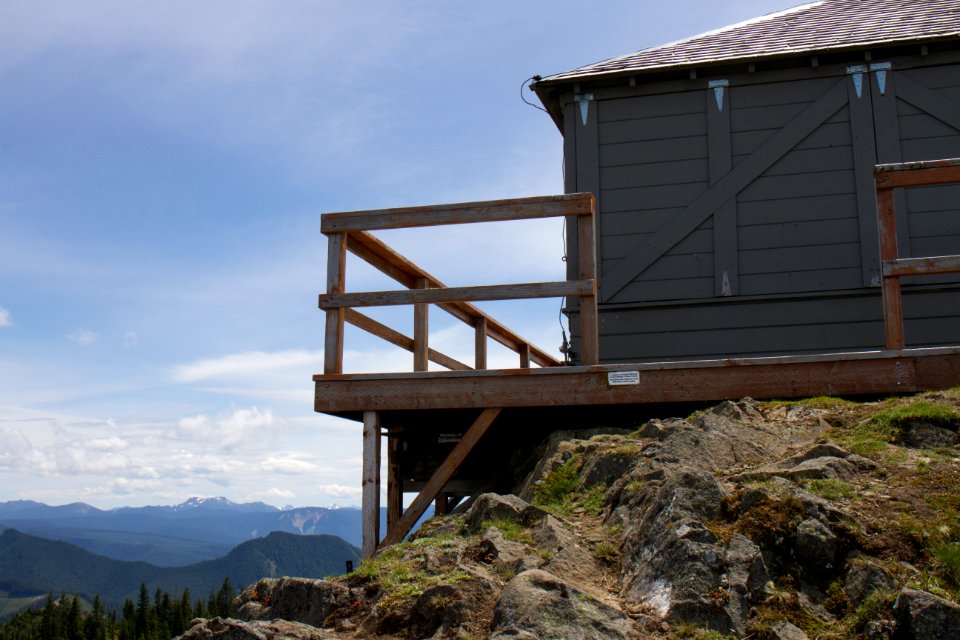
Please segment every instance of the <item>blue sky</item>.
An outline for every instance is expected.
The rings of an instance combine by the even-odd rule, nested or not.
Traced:
[[[318,229],[321,212],[562,193],[561,136],[547,115],[520,102],[520,83],[533,74],[547,75],[792,6],[795,0],[635,2],[400,2],[253,1],[165,2],[4,0],[0,10],[0,500],[33,499],[55,504],[81,500],[100,507],[174,503],[196,494],[297,505],[358,504],[360,430],[356,424],[312,413],[312,374],[322,370],[323,319],[315,300],[324,283],[325,243]],[[382,233],[387,241],[451,285],[563,279],[561,228],[556,220]],[[497,317],[551,352],[559,345],[558,300],[485,305]],[[409,369],[411,357],[352,330],[347,335],[346,369],[352,371]],[[431,345],[469,361],[471,333],[435,313],[431,326]],[[353,260],[348,264],[348,290],[377,290],[394,286]],[[409,331],[410,310],[386,309],[371,314]],[[490,363],[507,367],[514,359],[498,351]]]

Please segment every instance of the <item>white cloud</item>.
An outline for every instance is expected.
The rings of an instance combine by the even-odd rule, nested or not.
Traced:
[[[133,347],[138,344],[139,340],[137,333],[133,331],[128,331],[124,333],[123,339],[123,343],[125,347]]]
[[[313,473],[321,469],[318,465],[302,460],[291,458],[283,458],[271,457],[261,462],[259,466],[263,471],[290,474]]]
[[[97,341],[98,336],[95,332],[78,328],[73,332],[67,336],[68,339],[82,346],[89,346],[93,344]]]
[[[271,352],[254,351],[228,355],[218,358],[200,360],[177,366],[173,371],[173,379],[178,382],[195,382],[203,380],[229,378],[255,378],[259,373],[286,369],[294,367],[306,368],[310,367],[315,368],[322,366],[323,353],[319,351],[295,350]]]
[[[12,326],[13,322],[10,313],[6,308],[0,307],[0,327]]]
[[[353,486],[346,486],[334,483],[330,484],[317,485],[317,490],[323,495],[334,498],[341,498],[345,497],[356,498],[361,496],[362,490],[361,488]]]
[[[261,441],[267,437],[267,431],[281,424],[275,417],[270,409],[263,411],[256,407],[245,409],[239,409],[213,417],[203,414],[185,417],[179,420],[177,426],[178,434],[183,438],[201,440],[214,443],[224,450],[234,449],[246,442],[253,440]]]
[[[267,490],[253,493],[248,498],[244,498],[243,501],[262,500],[292,500],[297,496],[294,492],[288,489],[283,489],[274,487]]]

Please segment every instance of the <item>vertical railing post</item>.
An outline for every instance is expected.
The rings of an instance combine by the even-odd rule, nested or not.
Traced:
[[[425,303],[415,303],[414,308],[414,358],[413,367],[414,371],[427,371],[429,366],[428,321],[428,315],[429,305]],[[416,282],[416,288],[423,289],[428,288],[429,284],[427,278],[418,278]]]
[[[324,357],[324,374],[338,374],[343,372],[343,343],[345,308],[326,310]],[[333,233],[328,236],[327,273],[327,294],[344,292],[347,239],[345,233]]]
[[[899,275],[887,275],[883,266],[888,261],[894,261],[898,259],[896,219],[894,189],[881,188],[877,192],[879,239],[881,268],[883,272],[882,281],[882,298],[886,348],[892,350],[899,350],[905,348],[905,339],[901,287]]]
[[[523,343],[518,346],[518,351],[520,363],[520,368],[530,368],[530,345],[527,343]]]
[[[597,275],[595,233],[595,215],[581,215],[577,217],[578,231],[578,266],[579,280],[592,279],[594,283],[592,294],[579,296],[579,323],[580,337],[579,360],[581,365],[594,365],[599,363],[597,295]]]
[[[363,415],[362,478],[362,545],[361,554],[363,558],[371,557],[377,550],[379,538],[380,494],[380,417],[376,411],[365,411]]]
[[[487,317],[480,316],[475,318],[475,370],[482,370],[487,368]]]

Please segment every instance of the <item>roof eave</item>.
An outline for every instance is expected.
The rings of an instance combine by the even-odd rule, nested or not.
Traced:
[[[882,41],[868,41],[837,46],[777,52],[765,55],[737,56],[671,64],[653,65],[617,70],[610,70],[577,74],[557,74],[544,78],[531,86],[538,91],[542,88],[550,88],[580,82],[589,82],[602,79],[656,74],[686,69],[699,68],[740,63],[745,64],[771,60],[777,60],[838,53],[875,48],[897,47],[914,44],[922,44],[960,39],[960,32],[950,34],[939,34],[934,36]]]

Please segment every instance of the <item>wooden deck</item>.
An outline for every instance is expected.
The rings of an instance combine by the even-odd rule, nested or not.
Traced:
[[[557,429],[597,426],[638,426],[649,407],[742,398],[786,398],[823,395],[854,396],[908,393],[960,385],[960,346],[906,349],[900,277],[960,272],[960,255],[900,258],[897,249],[895,188],[960,182],[960,159],[877,166],[876,173],[885,349],[811,355],[603,364],[599,348],[594,198],[590,193],[324,215],[321,229],[329,237],[327,287],[318,304],[326,313],[324,374],[315,376],[315,410],[363,422],[363,556],[370,556],[379,546],[399,542],[433,501],[437,512],[443,514],[463,497],[516,484],[517,455]],[[370,234],[370,230],[550,217],[561,216],[577,229],[576,281],[450,288]],[[578,309],[579,340],[573,366],[566,366],[475,307],[470,301],[565,296],[568,308]],[[413,353],[413,373],[343,374],[343,327],[347,322]],[[474,367],[429,348],[428,312],[431,303],[474,328]],[[345,293],[346,252],[350,251],[405,287],[397,291]],[[413,305],[414,336],[406,336],[354,310],[358,306]],[[489,338],[518,353],[520,369],[488,370],[485,350]],[[387,436],[387,536],[379,541],[381,438]],[[402,494],[419,492],[405,511]],[[450,371],[428,371],[430,361]]]
[[[794,356],[498,370],[330,375],[315,375],[315,410],[352,419],[362,419],[362,412],[427,411],[452,409],[517,408],[622,405],[715,401],[751,396],[757,398],[786,398],[819,395],[851,396],[902,393],[960,385],[960,347],[945,347]]]

